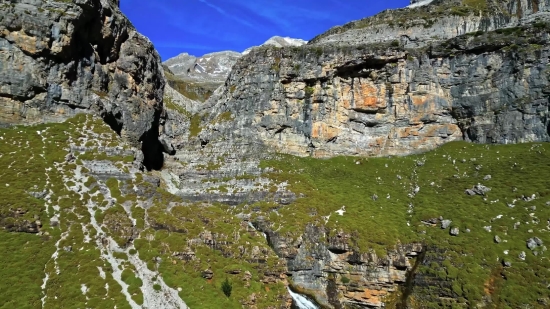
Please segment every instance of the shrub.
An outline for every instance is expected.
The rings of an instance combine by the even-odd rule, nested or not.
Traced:
[[[306,87],[305,90],[306,97],[311,97],[313,94],[315,90],[315,88],[313,87]]]
[[[221,288],[224,294],[228,297],[232,296],[231,295],[232,289],[232,285],[227,278],[226,278],[224,282],[222,284]]]

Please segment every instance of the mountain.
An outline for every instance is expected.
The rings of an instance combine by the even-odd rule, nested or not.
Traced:
[[[229,74],[232,67],[240,57],[250,52],[256,46],[247,49],[241,53],[233,51],[223,51],[206,54],[200,57],[192,56],[187,53],[183,53],[167,60],[163,64],[176,76],[185,79],[200,81],[207,81],[219,83],[223,83]],[[274,36],[269,39],[260,46],[264,46],[268,45],[278,47],[306,45],[307,41],[285,37]]]
[[[169,84],[183,94],[193,99],[197,99],[203,101],[219,86],[225,81],[235,63],[240,58],[251,51],[255,47],[251,47],[242,53],[231,51],[224,51],[211,53],[198,57],[183,53],[167,60],[163,63],[166,68],[174,77],[168,79]],[[268,45],[277,47],[292,46],[300,46],[308,42],[298,39],[286,38],[274,36],[260,46]]]
[[[118,8],[118,0],[47,1],[18,0],[0,4],[0,164],[5,167],[0,173],[0,306],[14,308],[244,308],[249,309],[334,308],[548,308],[550,188],[550,4],[542,1],[512,0],[457,0],[411,1],[412,7],[389,11],[330,29],[302,46],[263,45],[238,58],[220,86],[224,58],[180,56],[179,63],[191,77],[180,78],[163,64],[150,41],[138,33]]]
[[[200,57],[191,56],[186,53],[181,54],[173,58],[168,59],[164,63],[174,75],[181,78],[196,81],[206,81],[222,84],[229,74],[233,65],[241,56],[241,54],[233,51],[222,51],[206,54]]]
[[[300,39],[296,39],[288,37],[285,37],[276,36],[272,37],[262,44],[260,46],[271,46],[278,47],[297,46],[301,46],[307,44],[307,41]],[[259,46],[255,46],[245,50],[242,54],[245,55],[249,53],[254,48],[259,47]]]
[[[409,4],[408,8],[412,8],[421,6],[430,4],[434,0],[411,0],[410,5]]]
[[[550,137],[548,57],[550,53],[549,6],[543,2],[435,0],[424,5],[390,11],[330,29],[303,46],[277,48],[265,46],[254,49],[237,61],[226,81],[191,117],[190,138],[164,166],[172,174],[164,180],[174,184],[169,191],[188,200],[230,204],[233,213],[247,219],[257,230],[265,233],[274,251],[286,261],[289,284],[330,308],[358,307],[363,308],[398,307],[425,308],[441,306],[519,307],[528,305],[543,308],[550,300],[542,296],[548,284],[529,275],[536,269],[550,266],[540,254],[544,245],[533,245],[534,237],[543,244],[549,241],[530,224],[545,229],[546,224],[538,219],[518,223],[522,211],[534,210],[537,218],[549,215],[545,190],[536,170],[545,156]],[[531,185],[541,189],[529,189],[508,172],[523,163],[511,161],[523,161],[525,175],[532,175]],[[533,291],[522,290],[520,282],[533,282]]]

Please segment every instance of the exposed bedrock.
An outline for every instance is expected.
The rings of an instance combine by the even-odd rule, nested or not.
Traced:
[[[79,112],[93,112],[99,115],[118,133],[137,148],[144,148],[144,163],[149,167],[158,166],[163,157],[158,139],[158,129],[162,108],[164,77],[158,54],[149,40],[137,32],[118,7],[118,1],[82,0],[69,2],[42,0],[27,1],[19,0],[0,4],[2,12],[0,19],[0,125],[26,124],[61,121]]]
[[[547,141],[549,137],[548,102],[549,84],[548,57],[550,53],[546,26],[535,27],[531,24],[509,30],[470,34],[437,43],[426,48],[406,49],[394,43],[345,46],[326,45],[276,49],[270,48],[257,49],[237,62],[224,87],[210,100],[209,123],[199,136],[206,141],[242,138],[256,139],[280,152],[321,157],[340,155],[366,155],[370,156],[403,155],[433,149],[446,142],[463,139],[481,143],[513,143],[533,141]],[[231,121],[217,122],[212,120],[228,114],[234,116]]]

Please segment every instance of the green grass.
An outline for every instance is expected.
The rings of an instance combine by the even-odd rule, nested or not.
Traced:
[[[471,7],[477,10],[483,10],[487,9],[487,0],[463,0],[463,4],[467,6]]]
[[[214,119],[210,122],[213,124],[221,123],[224,122],[228,122],[234,120],[234,117],[231,112],[227,111],[220,114]]]
[[[42,280],[44,266],[55,250],[53,250],[53,240],[41,238],[31,234],[11,233],[4,231],[0,231],[0,248],[2,248],[1,261],[2,268],[0,272],[2,276],[0,283],[0,295],[2,295],[0,302],[0,308],[39,308],[41,304],[42,291],[39,284]]]
[[[173,101],[171,97],[166,96],[165,95],[164,100],[165,107],[176,111],[181,114],[189,118],[192,116],[190,112],[185,109],[185,108],[174,102]]]
[[[550,144],[529,144],[498,146],[486,146],[457,142],[445,145],[434,151],[420,155],[392,158],[373,158],[367,159],[340,157],[324,160],[281,155],[274,160],[264,162],[262,166],[276,169],[269,177],[279,182],[288,182],[292,191],[306,196],[285,207],[265,202],[255,204],[259,209],[253,216],[268,216],[274,230],[284,236],[299,237],[308,224],[326,226],[329,231],[341,230],[353,236],[349,246],[360,252],[374,251],[382,255],[399,243],[422,242],[425,246],[437,248],[437,252],[427,252],[448,261],[444,264],[434,263],[422,266],[419,271],[440,280],[453,282],[451,293],[468,301],[470,305],[480,302],[495,271],[504,273],[508,280],[499,281],[492,298],[500,308],[517,308],[524,304],[535,304],[547,291],[550,263],[547,253],[538,248],[539,257],[527,250],[524,242],[534,235],[550,243],[545,221],[550,217],[550,206],[546,205],[550,195]],[[459,237],[451,237],[448,230],[427,226],[420,221],[441,217],[454,221],[451,227],[460,227]],[[482,182],[492,189],[485,197],[465,195],[464,190]],[[538,198],[533,202],[517,201],[514,208],[506,206],[514,199],[535,194]],[[503,269],[501,262],[506,258],[514,261],[511,268]],[[506,239],[507,243],[495,244],[493,240],[495,234]],[[421,188],[415,197],[408,196],[416,184]],[[527,254],[526,261],[518,260],[518,254],[524,250]],[[334,212],[345,205],[346,212],[342,217]],[[424,305],[437,301],[437,295],[431,295]],[[523,223],[516,231],[513,227],[517,220]],[[482,227],[492,225],[492,232],[485,231]],[[418,290],[419,295],[434,292]],[[530,282],[529,289],[525,288],[522,282]],[[492,175],[492,180],[482,180],[487,175]],[[409,204],[413,205],[412,212],[408,214]],[[323,215],[331,217],[326,224]],[[371,197],[375,194],[379,197],[375,202]],[[419,166],[417,161],[424,161],[425,165]],[[503,250],[510,250],[506,256]]]
[[[120,138],[99,119],[85,115],[79,115],[63,123],[13,127],[0,130],[0,164],[10,169],[3,169],[0,173],[3,189],[0,193],[0,234],[0,259],[4,266],[0,270],[0,275],[3,279],[0,288],[0,308],[42,308],[41,298],[44,294],[41,287],[46,271],[50,276],[45,289],[46,301],[45,308],[71,308],[94,307],[111,308],[115,306],[122,308],[127,305],[118,285],[108,271],[109,267],[100,258],[100,253],[93,242],[85,242],[84,227],[89,230],[89,236],[93,238],[96,234],[89,224],[90,216],[79,195],[65,187],[76,185],[74,181],[65,179],[71,176],[78,163],[65,163],[65,156],[68,152],[69,140],[81,140],[82,146],[87,142],[83,138],[92,133],[83,133],[84,129],[101,137],[94,142],[114,143]],[[41,235],[21,233],[9,233],[4,228],[18,227],[22,223],[35,221],[37,217],[42,222]],[[45,199],[36,199],[28,193],[44,191],[50,192],[49,198],[51,202],[47,210]],[[53,214],[54,206],[59,206],[61,220],[59,226],[50,226],[50,219]],[[60,241],[57,260],[52,259],[52,254],[56,251],[55,242]],[[106,271],[105,280],[99,276],[98,266]],[[13,209],[24,209],[25,215],[15,215]],[[86,297],[81,290],[83,285],[87,287]],[[96,147],[98,143],[91,143],[88,147]],[[92,185],[96,182],[88,180],[87,184]],[[107,291],[106,282],[110,287]]]
[[[284,182],[301,198],[286,206],[264,201],[250,205],[233,206],[202,204],[184,204],[183,200],[145,182],[141,172],[132,180],[107,179],[105,184],[116,201],[111,208],[101,211],[107,202],[96,185],[103,180],[89,178],[82,182],[95,189],[82,195],[97,204],[92,216],[78,193],[67,189],[64,185],[77,185],[70,176],[85,158],[97,160],[107,158],[123,169],[129,161],[124,157],[103,156],[92,149],[102,144],[121,145],[120,138],[97,118],[81,114],[65,123],[0,129],[0,163],[7,168],[0,171],[0,226],[10,229],[39,217],[47,234],[41,236],[0,230],[0,259],[4,266],[0,270],[3,281],[0,285],[0,308],[41,308],[42,286],[45,271],[51,274],[46,290],[46,308],[127,308],[128,304],[113,276],[111,266],[100,258],[101,253],[94,241],[85,242],[84,226],[93,240],[97,233],[90,225],[91,216],[104,225],[103,230],[120,245],[126,245],[135,232],[140,233],[130,254],[139,256],[152,271],[158,269],[167,285],[181,289],[180,295],[191,308],[240,308],[252,293],[256,293],[258,309],[284,302],[285,286],[282,282],[263,284],[267,272],[285,273],[285,260],[276,256],[260,233],[253,231],[234,214],[250,214],[253,221],[262,215],[279,234],[289,238],[299,238],[309,224],[326,227],[329,232],[340,231],[352,235],[349,246],[359,252],[375,251],[380,257],[400,243],[421,242],[427,247],[426,262],[416,270],[434,283],[429,287],[416,287],[411,297],[418,308],[430,308],[439,304],[439,294],[451,295],[468,306],[474,306],[489,294],[495,308],[520,308],[527,303],[537,309],[538,299],[547,297],[550,264],[547,251],[537,248],[537,257],[526,248],[525,241],[535,236],[550,244],[546,222],[550,215],[550,159],[550,144],[531,144],[496,146],[451,143],[428,153],[407,157],[375,158],[339,157],[325,160],[278,155],[260,166],[273,168],[264,174],[278,184]],[[51,204],[60,207],[60,226],[50,227],[52,205],[47,212],[45,200],[31,197],[28,192],[52,189]],[[130,267],[125,268],[122,279],[130,286],[129,291],[135,301],[142,304],[141,281]],[[78,155],[75,163],[64,163],[69,139],[89,144],[92,150]],[[420,221],[440,217],[452,220],[452,226],[460,229],[459,237],[451,237],[448,230],[425,225]],[[123,193],[133,186],[147,187],[154,196],[147,210],[136,205],[143,197]],[[464,190],[482,182],[492,189],[485,197],[465,195]],[[233,285],[231,297],[224,296],[221,286],[226,277]],[[191,250],[196,258],[188,261],[177,258],[174,253]],[[353,275],[338,275],[335,280],[353,287]],[[202,272],[208,268],[215,272],[212,280],[203,279]],[[136,221],[135,228],[123,206],[130,202],[131,215]],[[94,139],[85,138],[84,128],[102,137]],[[57,240],[60,248],[56,263],[51,258]],[[251,253],[256,246],[262,251],[261,258],[252,258]],[[210,247],[204,242],[211,234],[218,246]],[[115,256],[129,266],[128,255],[120,253]],[[520,197],[536,194],[537,200],[526,202]],[[512,268],[502,268],[502,260],[512,261]],[[421,187],[417,195],[409,196],[415,185]],[[525,261],[518,260],[521,251],[528,253]],[[342,217],[335,212],[343,206],[346,211]],[[247,270],[253,278],[247,282],[243,278]],[[506,241],[496,244],[493,240],[495,235]],[[99,267],[106,273],[105,280],[99,276]],[[274,194],[277,188],[271,185],[265,188]],[[80,289],[83,284],[89,289],[85,296]],[[19,208],[26,211],[17,216],[13,210]],[[210,170],[219,167],[213,163],[204,168]],[[218,190],[227,189],[222,179]],[[482,227],[491,225],[493,229],[488,233]],[[518,229],[514,229],[515,222],[522,222]],[[154,262],[155,257],[161,257],[161,263]],[[485,175],[492,175],[491,180],[484,180]],[[516,200],[514,208],[506,206]]]
[[[189,136],[190,138],[195,137],[197,137],[202,130],[202,128],[201,123],[202,119],[201,115],[197,114],[196,114],[192,116],[190,120]]]

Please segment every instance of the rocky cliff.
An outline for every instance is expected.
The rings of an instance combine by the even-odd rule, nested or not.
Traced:
[[[506,0],[502,1],[494,0],[433,0],[431,1],[411,1],[410,7],[396,10],[387,10],[375,16],[348,23],[342,26],[335,27],[311,40],[309,44],[316,44],[333,43],[342,45],[389,42],[397,39],[407,47],[427,46],[432,42],[451,38],[467,33],[479,31],[491,31],[502,28],[514,27],[546,16],[549,9],[550,3],[545,0]]]
[[[223,113],[239,115],[236,120],[203,131],[201,138],[209,140],[238,135],[256,139],[282,152],[323,157],[338,155],[402,155],[432,149],[446,142],[457,140],[468,140],[476,142],[507,143],[548,140],[547,63],[548,35],[544,2],[537,6],[538,23],[533,21],[533,7],[512,1],[508,5],[507,16],[517,16],[517,7],[524,5],[522,19],[534,22],[522,22],[519,27],[496,29],[476,23],[474,27],[445,35],[452,38],[431,42],[423,41],[422,48],[396,39],[397,33],[383,36],[395,39],[379,42],[370,35],[373,28],[369,23],[380,22],[384,14],[405,15],[424,10],[439,10],[436,1],[427,6],[385,13],[362,22],[367,24],[365,30],[355,29],[342,33],[357,38],[357,42],[338,37],[338,43],[330,43],[323,35],[304,48],[259,49],[237,62],[225,85],[223,93],[213,103],[209,120]],[[435,28],[396,27],[396,31],[408,31],[417,36],[425,35]],[[465,16],[457,16],[461,25],[466,20],[478,20],[478,13],[471,12]],[[511,17],[502,26],[507,26],[519,20]],[[458,28],[445,26],[434,21],[439,29]],[[500,13],[484,18],[497,20]],[[443,7],[455,2],[442,2]],[[393,29],[386,23],[384,28]]]
[[[505,144],[550,141],[550,122],[548,113],[550,37],[548,18],[549,3],[542,1],[434,1],[421,6],[385,12],[373,17],[330,30],[303,47],[260,47],[238,60],[225,83],[195,114],[188,116],[190,132],[187,145],[182,143],[175,157],[168,162],[164,177],[172,193],[191,200],[206,200],[231,204],[233,213],[245,218],[266,235],[267,240],[278,256],[286,259],[289,279],[295,289],[314,296],[321,304],[333,308],[371,308],[393,306],[424,308],[435,305],[498,305],[536,303],[538,297],[498,296],[505,290],[496,290],[495,276],[524,277],[534,260],[528,265],[519,260],[517,269],[502,269],[507,259],[495,245],[492,236],[482,236],[498,215],[490,211],[507,212],[512,220],[520,215],[509,213],[514,206],[489,207],[509,194],[515,194],[507,202],[523,198],[509,189],[484,200],[490,213],[478,216],[470,201],[462,200],[470,182],[490,179],[481,174],[482,164],[451,145],[440,152],[403,159],[410,167],[407,176],[396,160],[380,159],[367,164],[363,159],[316,161],[275,155],[276,152],[308,157],[330,158],[342,155],[380,157],[423,153],[453,141],[465,141],[488,144]],[[497,262],[470,269],[457,279],[456,269],[488,259]],[[469,250],[468,241],[482,241],[487,249],[478,253]],[[421,172],[427,157],[449,171],[432,167]],[[459,221],[457,227],[440,227],[448,215]],[[525,255],[523,242],[517,241],[513,258]],[[461,206],[428,206],[447,204],[445,196],[453,196]],[[488,152],[486,165],[501,159],[497,153]],[[477,262],[466,262],[458,252],[474,256]]]
[[[233,66],[239,58],[248,53],[257,46],[246,49],[243,53],[232,51],[224,51],[209,53],[199,57],[183,53],[164,62],[166,76],[168,84],[176,90],[189,98],[202,102],[207,100],[213,93],[216,89],[224,83],[231,71]],[[273,46],[277,47],[292,46],[300,46],[308,43],[303,40],[274,36],[259,46]]]
[[[83,0],[73,1],[3,1],[0,5],[2,12],[0,19],[0,101],[0,124],[7,125],[60,121],[80,112],[92,112],[99,115],[116,131],[135,147],[144,148],[145,164],[150,167],[159,166],[158,127],[162,106],[164,79],[159,57],[150,41],[137,32],[118,7],[118,1]]]

